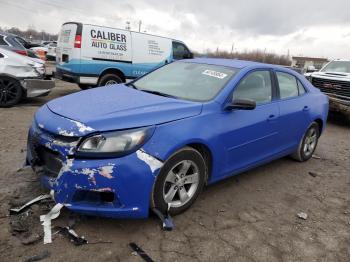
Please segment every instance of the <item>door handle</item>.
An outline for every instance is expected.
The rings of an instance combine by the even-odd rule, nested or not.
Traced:
[[[303,109],[303,111],[309,111],[311,109],[307,106],[304,106]]]
[[[271,114],[271,116],[270,114],[267,120],[267,121],[271,121],[277,119],[277,116],[273,114]]]

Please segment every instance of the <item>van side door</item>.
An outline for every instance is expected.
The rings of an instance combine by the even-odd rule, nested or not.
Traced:
[[[171,40],[166,38],[140,33],[132,32],[132,48],[133,52],[132,65],[132,77],[138,77],[149,72],[154,69],[163,65],[170,62],[171,56]]]

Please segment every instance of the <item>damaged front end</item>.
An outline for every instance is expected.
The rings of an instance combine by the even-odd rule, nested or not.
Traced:
[[[50,111],[47,106],[43,106],[36,114],[35,119],[29,131],[28,138],[27,163],[31,165],[33,169],[41,178],[41,185],[54,192],[54,200],[73,211],[85,214],[118,218],[143,218],[148,216],[150,196],[157,172],[162,165],[162,162],[145,152],[140,148],[126,152],[126,154],[102,154],[96,157],[90,150],[84,152],[81,148],[85,141],[92,137],[100,135],[98,131],[79,122],[58,115]]]

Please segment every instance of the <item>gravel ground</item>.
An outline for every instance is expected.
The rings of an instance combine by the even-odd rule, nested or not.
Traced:
[[[50,261],[142,261],[140,257],[133,254],[128,246],[129,242],[136,242],[154,261],[340,261],[350,261],[350,142],[349,138],[350,124],[338,116],[331,116],[326,131],[321,138],[316,153],[321,159],[314,158],[305,163],[297,163],[287,157],[213,185],[206,188],[192,208],[185,213],[174,218],[176,229],[171,232],[165,232],[160,229],[158,220],[153,217],[146,220],[117,220],[87,217],[78,218],[75,228],[76,232],[95,244],[75,246],[60,234],[54,235],[52,244],[44,245],[40,239],[43,234],[38,215],[47,213],[50,207],[46,204],[33,206],[29,211],[20,216],[7,216],[9,207],[18,205],[38,195],[41,191],[37,178],[30,169],[19,170],[25,159],[27,130],[38,107],[51,99],[74,92],[80,91],[78,86],[57,81],[57,86],[48,97],[27,100],[18,106],[10,109],[0,109],[0,245],[1,261],[24,261],[30,257],[48,251]],[[61,216],[53,221],[53,225],[67,225],[69,212],[63,209]],[[298,212],[305,212],[308,216],[305,221],[297,217]],[[40,238],[36,243],[25,245],[32,238]],[[98,243],[105,240],[109,243]]]

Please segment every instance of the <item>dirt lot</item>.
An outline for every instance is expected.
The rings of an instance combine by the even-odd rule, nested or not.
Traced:
[[[135,242],[140,246],[156,261],[328,261],[350,261],[350,129],[350,124],[339,117],[331,117],[326,130],[321,139],[316,153],[321,159],[314,158],[306,163],[297,163],[288,158],[282,159],[208,187],[202,194],[193,207],[185,213],[174,218],[176,229],[171,232],[161,231],[158,220],[153,217],[146,220],[116,220],[100,218],[83,217],[79,218],[75,227],[76,232],[95,244],[80,246],[75,246],[60,234],[54,235],[52,244],[44,245],[41,240],[35,244],[27,245],[21,244],[29,235],[42,234],[42,227],[39,222],[39,215],[47,213],[46,205],[34,205],[28,212],[22,215],[23,221],[15,216],[7,217],[9,207],[18,205],[38,195],[41,191],[36,176],[29,170],[18,171],[25,158],[27,130],[38,107],[53,98],[79,91],[77,86],[57,81],[57,86],[49,97],[32,99],[10,109],[0,109],[0,245],[1,261],[23,261],[46,250],[50,252],[50,261],[142,261],[140,257],[134,255],[128,246],[129,242]],[[53,225],[68,225],[68,211],[63,211],[60,217],[53,221]],[[300,211],[308,214],[307,220],[302,220],[296,216]],[[112,243],[95,243],[99,241],[109,241]],[[314,177],[308,174],[314,171]]]

